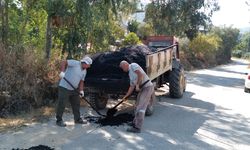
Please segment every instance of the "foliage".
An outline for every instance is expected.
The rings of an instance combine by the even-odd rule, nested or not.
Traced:
[[[193,52],[197,53],[201,53],[205,54],[210,53],[214,53],[215,55],[215,53],[219,48],[221,41],[221,39],[216,35],[209,34],[207,35],[203,34],[199,34],[197,37],[192,40],[189,46],[189,47]]]
[[[249,59],[250,61],[250,53],[249,55],[250,51],[250,32],[243,34],[240,38],[239,44],[237,45],[236,46],[234,49],[237,49],[232,52],[233,56],[241,58]]]
[[[250,52],[250,32],[243,34],[240,38],[239,44],[237,45],[236,45],[235,49],[239,49],[243,51],[241,52]]]
[[[50,85],[53,84],[52,80],[47,79],[51,76],[49,72],[52,70],[55,72],[55,70],[58,66],[55,68],[50,68],[46,63],[42,57],[38,56],[31,52],[35,51],[32,48],[23,50],[22,52],[15,51],[17,52],[11,52],[1,47],[0,52],[2,54],[0,59],[2,60],[0,64],[0,92],[4,91],[8,93],[14,99],[24,100],[28,101],[33,105],[38,106],[43,104],[43,100],[47,98],[51,98],[49,93],[51,93]],[[54,82],[58,80],[58,77],[57,79],[53,77]],[[57,74],[56,78],[59,75]]]
[[[8,28],[7,33],[4,33],[0,34],[1,35],[6,34],[7,39],[8,43],[5,43],[7,47],[16,47],[18,49],[16,50],[21,49],[25,46],[29,47],[30,46],[37,47],[40,51],[38,52],[42,53],[41,51],[44,47],[45,40],[45,36],[46,28],[45,29],[47,12],[44,10],[45,4],[45,0],[41,1],[29,0],[31,1],[23,0],[9,0],[5,2],[8,3],[8,8],[5,8],[8,13],[8,21],[5,25],[8,26],[5,28]],[[4,25],[2,24],[2,29]]]
[[[132,32],[130,32],[125,38],[123,42],[123,45],[135,45],[140,43],[139,37],[134,33]]]
[[[231,60],[231,56],[233,48],[238,44],[239,34],[240,33],[238,29],[230,27],[214,27],[211,32],[214,34],[219,36],[222,40],[221,46],[218,51],[217,54],[217,62],[220,64],[222,64],[230,61]]]
[[[145,21],[153,24],[153,27],[156,33],[159,34],[173,35],[182,36],[185,34],[189,39],[193,39],[197,34],[201,26],[202,27],[207,28],[211,23],[210,19],[214,11],[216,11],[219,9],[218,5],[217,0],[211,0],[207,1],[203,0],[194,0],[190,1],[182,0],[152,0],[151,4],[147,5],[146,12]]]
[[[248,53],[244,53],[242,56],[242,58],[250,60],[250,52],[246,52]]]
[[[36,53],[44,54],[45,44],[47,39],[45,39],[46,32],[50,28],[46,28],[49,17],[52,21],[48,25],[52,27],[53,42],[52,48],[61,49],[65,52],[68,52],[71,57],[77,58],[87,52],[87,46],[90,45],[90,51],[100,51],[107,48],[111,44],[118,38],[124,38],[120,35],[124,33],[123,29],[119,26],[120,16],[125,16],[133,12],[136,8],[137,0],[126,0],[122,1],[118,0],[92,1],[80,0],[73,1],[69,0],[43,0],[39,1],[33,0],[7,0],[5,6],[2,2],[0,14],[5,17],[0,18],[0,33],[1,39],[8,48],[19,50],[29,47],[36,47],[35,49]],[[46,54],[47,52],[47,46],[46,48]]]
[[[119,27],[119,23],[117,22],[120,13],[117,12],[123,11],[125,15],[126,13],[134,11],[137,0],[128,1],[128,0],[123,1],[117,0],[93,1],[78,0],[76,1],[68,1],[64,0],[59,3],[65,3],[65,5],[59,4],[66,7],[64,8],[58,7],[63,10],[59,15],[68,16],[74,16],[73,20],[74,20],[73,24],[67,28],[63,29],[56,29],[56,32],[62,32],[65,34],[56,34],[58,39],[63,40],[63,50],[68,52],[72,57],[76,58],[87,52],[87,48],[91,52],[95,52],[105,50],[118,38],[121,38],[121,36],[124,32]],[[56,6],[52,10],[58,9]],[[119,31],[116,33],[112,30]],[[60,13],[55,11],[54,13]]]
[[[131,32],[137,33],[139,24],[140,23],[135,20],[133,20],[128,22],[128,27],[127,27],[130,33]]]
[[[153,35],[154,35],[154,33],[153,26],[150,24],[147,23],[139,25],[137,35],[141,38],[143,39],[148,36]]]
[[[198,36],[191,41],[187,38],[182,38],[179,40],[179,44],[182,56],[181,58],[182,60],[181,61],[186,63],[184,65],[185,69],[200,68],[204,68],[216,65],[216,54],[219,49],[221,45],[221,39],[216,35],[210,33],[208,34],[203,34],[199,33]]]
[[[242,50],[233,50],[232,52],[232,56],[239,58],[241,58],[243,53]]]

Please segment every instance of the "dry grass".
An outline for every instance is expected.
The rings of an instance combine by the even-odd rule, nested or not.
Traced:
[[[35,123],[41,123],[48,122],[50,118],[55,116],[55,106],[46,106],[36,109],[32,110],[30,113],[22,114],[21,114],[17,116],[10,116],[7,118],[0,118],[0,133],[10,131],[15,131],[19,130],[24,127],[28,124]],[[71,107],[68,102],[66,105],[67,105],[64,112],[67,113],[71,113]],[[83,107],[85,107],[88,105],[85,101],[81,100],[81,104],[79,104]]]
[[[13,99],[24,99],[29,101],[33,105],[40,106],[45,98],[53,92],[48,88],[56,83],[59,79],[58,73],[59,71],[60,53],[52,53],[51,59],[47,62],[43,57],[35,53],[35,49],[29,48],[22,51],[14,51],[3,49],[0,44],[0,54],[1,52],[0,61],[1,59],[0,66],[0,91],[7,91]]]
[[[15,131],[19,130],[23,127],[24,127],[28,124],[34,123],[37,122],[45,122],[49,121],[49,118],[55,115],[55,111],[54,107],[49,107],[45,106],[47,107],[41,107],[43,108],[36,109],[29,113],[25,114],[21,114],[17,116],[13,116],[6,118],[0,118],[0,133],[10,131]]]

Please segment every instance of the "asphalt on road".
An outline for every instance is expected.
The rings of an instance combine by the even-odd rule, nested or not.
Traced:
[[[114,126],[110,126],[100,127],[96,124],[78,125],[74,125],[72,113],[64,114],[64,119],[68,125],[66,128],[57,127],[55,124],[55,119],[51,118],[49,122],[31,124],[19,131],[12,131],[0,134],[0,149],[27,148],[38,145],[45,145],[60,150],[113,150],[130,150],[137,149],[150,150],[154,149],[161,150],[219,150],[223,149],[230,150],[250,150],[250,93],[244,93],[244,74],[247,70],[248,62],[240,60],[234,60],[231,64],[209,69],[187,72],[187,89],[182,99],[171,99],[168,95],[168,87],[166,86],[156,91],[157,99],[153,116],[145,118],[142,133],[136,134],[126,132],[128,125]],[[81,113],[84,115],[92,113],[91,108],[81,108]]]

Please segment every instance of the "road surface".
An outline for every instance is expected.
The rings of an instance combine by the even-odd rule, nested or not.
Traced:
[[[127,125],[116,127],[107,126],[105,127],[99,127],[95,124],[79,125],[74,125],[73,121],[73,117],[71,113],[64,115],[64,119],[68,125],[66,128],[57,127],[55,124],[55,119],[51,118],[49,122],[32,124],[19,131],[3,133],[0,136],[0,149],[25,148],[40,145],[45,145],[60,150],[67,150],[71,149],[82,150],[130,150],[137,149],[150,150],[154,149],[161,150],[165,149],[174,150],[219,150],[223,149],[230,150],[250,150],[250,93],[244,93],[244,78],[247,66],[247,62],[238,60],[234,60],[231,64],[214,68],[189,72],[187,74],[187,88],[183,98],[179,99],[172,99],[168,97],[167,86],[157,90],[157,100],[154,115],[150,117],[146,117],[142,133],[136,134],[126,132]],[[81,111],[83,114],[91,110],[88,108],[82,108]]]

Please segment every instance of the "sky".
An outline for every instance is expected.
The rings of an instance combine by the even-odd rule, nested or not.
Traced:
[[[235,28],[243,28],[250,27],[250,6],[247,6],[245,2],[246,0],[218,0],[219,6],[220,6],[220,10],[215,12],[214,13],[211,19],[212,19],[212,23],[216,26],[223,26],[223,25],[227,26],[231,26]],[[150,0],[141,0],[142,3],[146,4],[150,2]],[[250,0],[248,0],[249,1],[250,3]]]
[[[247,0],[218,0],[220,8],[220,10],[216,12],[214,12],[212,19],[213,24],[217,26],[224,25],[229,26],[231,25],[236,28],[243,28],[250,27],[250,6],[247,6],[245,2]]]

